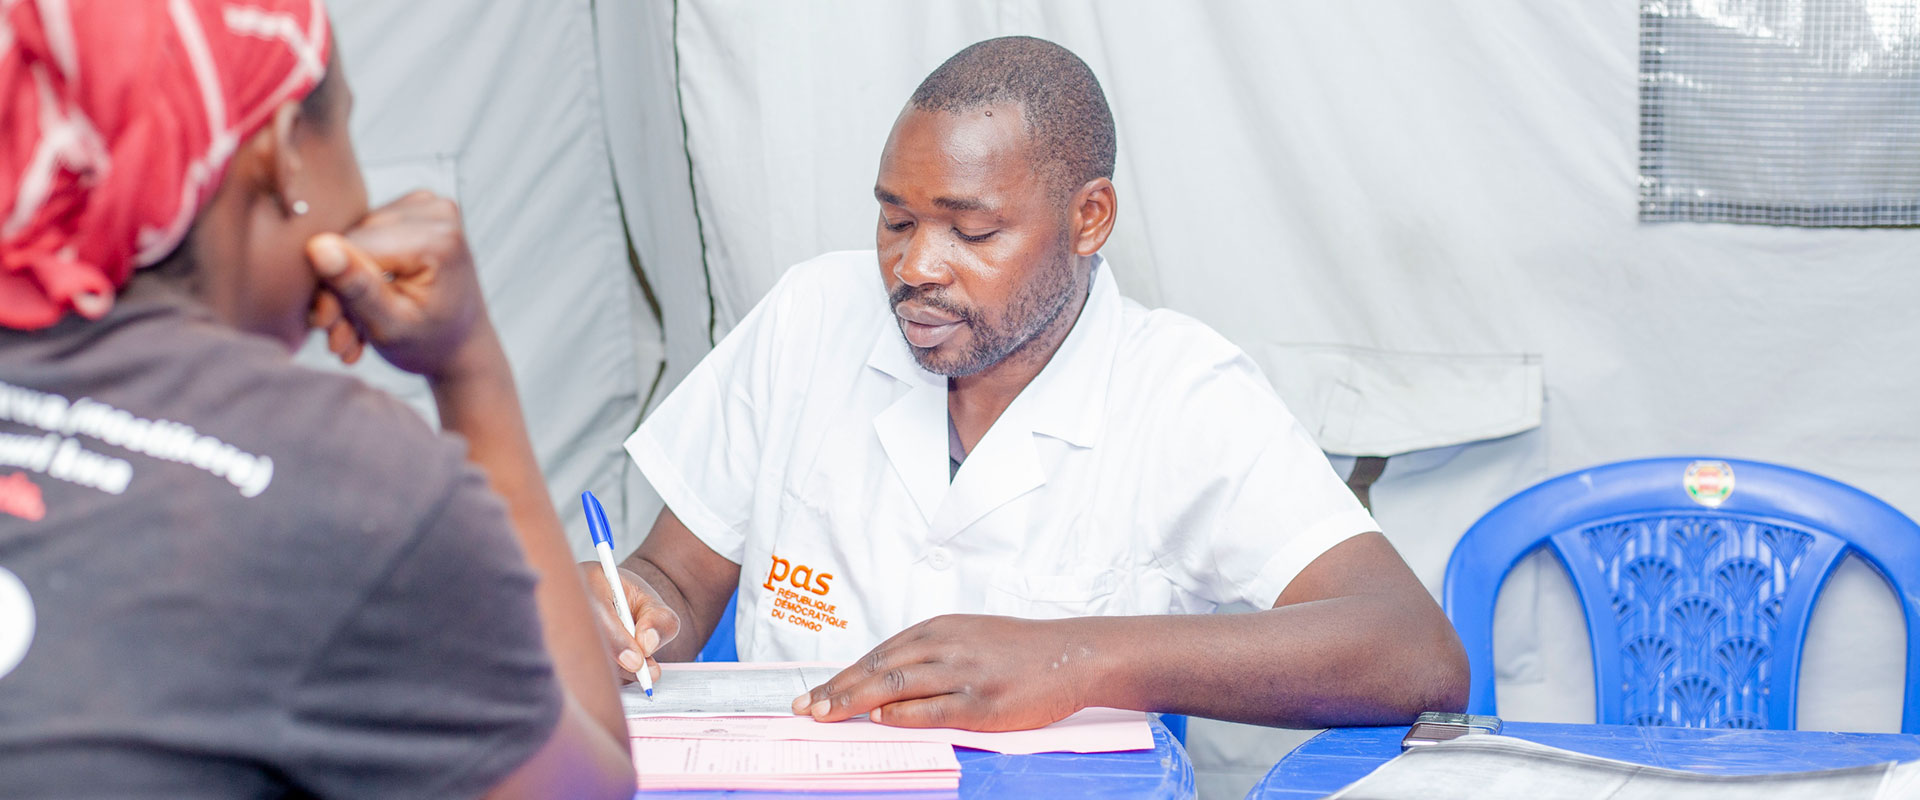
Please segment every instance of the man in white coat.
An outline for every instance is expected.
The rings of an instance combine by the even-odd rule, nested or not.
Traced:
[[[931,73],[896,119],[876,181],[877,252],[831,253],[794,267],[628,440],[628,450],[667,504],[646,540],[624,564],[622,579],[640,633],[630,638],[609,609],[601,621],[626,672],[693,657],[738,589],[737,643],[743,660],[832,660],[853,665],[794,703],[794,710],[827,722],[865,713],[880,724],[1000,730],[1043,726],[1086,706],[1132,708],[1285,726],[1387,724],[1465,705],[1467,662],[1448,621],[1245,354],[1200,322],[1124,299],[1099,252],[1117,219],[1114,122],[1097,80],[1078,57],[1050,42],[1015,36],[972,45]],[[1237,600],[1268,610],[1231,616],[1207,613]],[[582,573],[604,597],[608,589],[595,564]]]

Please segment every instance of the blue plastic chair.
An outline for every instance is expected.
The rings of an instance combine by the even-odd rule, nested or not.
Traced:
[[[738,590],[730,598],[716,627],[696,657],[696,662],[735,662],[739,661],[735,631],[735,619],[737,611]]]
[[[1188,723],[1188,716],[1176,714],[1160,714],[1159,718],[1162,723],[1166,727],[1176,740],[1185,746]]]
[[[1599,723],[1737,728],[1794,729],[1800,656],[1815,599],[1844,555],[1857,554],[1880,573],[1901,602],[1908,634],[1902,731],[1920,734],[1920,526],[1887,504],[1859,490],[1810,473],[1771,464],[1733,460],[1658,458],[1609,464],[1550,479],[1512,497],[1477,521],[1456,546],[1446,572],[1443,605],[1465,644],[1471,667],[1470,713],[1495,714],[1492,619],[1499,584],[1519,560],[1544,545],[1565,567],[1585,609],[1596,680],[1596,718]],[[1717,464],[1731,467],[1730,493],[1713,480]]]
[[[736,589],[716,627],[696,658],[700,662],[730,662],[739,661],[735,631],[735,620],[737,612],[738,594]],[[1187,717],[1182,715],[1166,714],[1161,716],[1161,721],[1183,746],[1186,740]]]

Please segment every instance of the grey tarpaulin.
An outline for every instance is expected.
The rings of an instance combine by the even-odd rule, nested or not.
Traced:
[[[1260,0],[981,0],[977,2],[604,0],[593,6],[553,2],[385,4],[358,0],[335,10],[361,102],[356,127],[369,165],[452,152],[492,288],[532,273],[540,284],[492,294],[498,314],[531,314],[509,332],[523,382],[557,499],[594,479],[618,482],[619,409],[635,409],[664,352],[668,388],[792,263],[830,249],[872,246],[874,169],[888,126],[914,85],[946,56],[976,39],[1013,32],[1049,36],[1081,53],[1105,83],[1119,122],[1120,229],[1110,246],[1128,294],[1200,317],[1255,355],[1293,408],[1336,455],[1392,457],[1372,493],[1375,515],[1424,581],[1435,590],[1453,541],[1479,514],[1535,480],[1597,462],[1659,454],[1707,453],[1784,462],[1856,484],[1912,514],[1920,511],[1920,321],[1916,231],[1638,223],[1638,3],[1418,2],[1271,3]],[[1895,730],[1902,663],[1891,596],[1857,563],[1841,568],[1815,618],[1800,719],[1807,728]],[[1499,627],[1502,711],[1517,719],[1590,720],[1590,688],[1572,595],[1551,564],[1531,561],[1507,583]],[[1237,797],[1299,736],[1196,722],[1190,743],[1206,796]],[[660,327],[630,287],[608,172],[660,309]],[[582,366],[579,348],[620,346],[632,363],[624,377]],[[516,187],[486,200],[481,182]]]
[[[586,0],[480,3],[457,0],[334,0],[330,5],[346,75],[357,96],[351,127],[374,203],[425,187],[460,201],[490,310],[514,368],[529,428],[552,494],[577,553],[591,553],[578,499],[581,490],[593,489],[614,519],[617,544],[631,548],[645,530],[626,523],[626,502],[634,473],[619,444],[639,418],[642,392],[653,384],[662,358],[659,328],[632,274],[608,153],[591,3]],[[389,367],[371,355],[354,372],[396,393],[432,419],[432,403],[423,381]],[[331,365],[330,355],[314,340],[300,355],[307,364]]]

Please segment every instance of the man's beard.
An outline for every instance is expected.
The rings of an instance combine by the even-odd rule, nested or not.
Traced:
[[[1073,260],[1068,238],[1063,235],[1058,245],[1029,281],[1015,292],[1011,302],[998,317],[997,323],[983,319],[978,309],[961,306],[948,299],[941,288],[903,285],[890,294],[890,309],[909,301],[956,316],[972,335],[969,348],[962,353],[939,356],[936,348],[921,348],[908,343],[914,359],[924,370],[951,378],[967,377],[1000,363],[1019,352],[1056,321],[1069,303],[1073,289]]]

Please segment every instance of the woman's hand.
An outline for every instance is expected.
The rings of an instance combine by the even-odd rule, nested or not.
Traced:
[[[437,380],[462,367],[462,351],[477,329],[487,325],[483,299],[456,203],[421,189],[375,210],[344,235],[322,234],[307,242],[307,256],[322,284],[309,320],[313,327],[327,330],[330,349],[350,364],[358,359],[365,345],[372,345],[381,356],[398,368]]]

